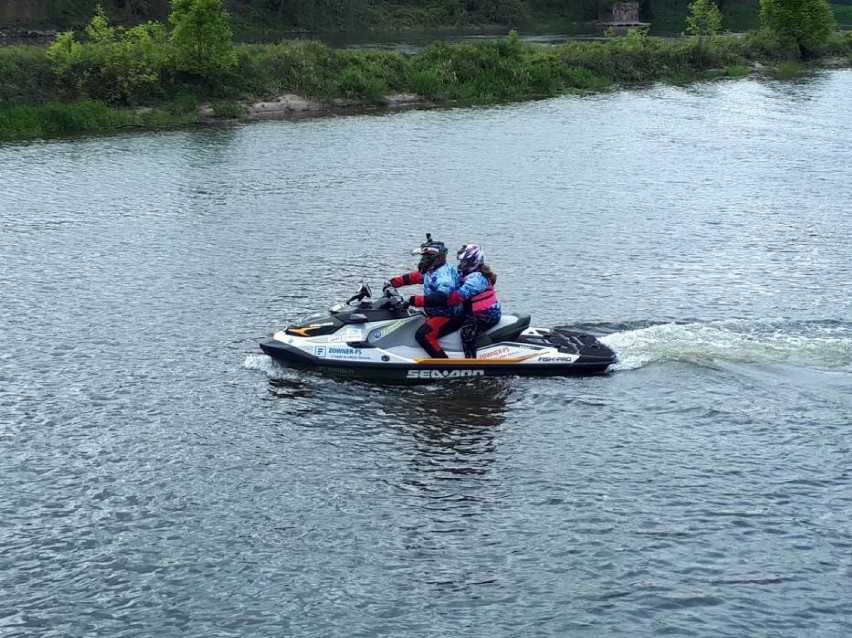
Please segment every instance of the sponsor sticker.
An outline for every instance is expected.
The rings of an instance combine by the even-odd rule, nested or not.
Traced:
[[[315,356],[319,358],[325,358],[326,356],[326,347],[324,346],[317,346],[315,349]]]
[[[372,343],[381,339],[382,338],[387,336],[396,330],[404,324],[407,320],[399,320],[395,322],[371,331],[368,336],[367,341]]]
[[[492,358],[500,358],[504,357],[508,355],[512,352],[512,349],[506,346],[502,346],[495,349],[482,352],[478,353],[478,357],[483,359]]]
[[[342,341],[358,341],[362,339],[362,334],[360,330],[354,329],[347,329],[342,333],[341,338]]]
[[[362,353],[361,349],[356,348],[340,347],[328,347],[328,357],[340,357],[347,358],[360,357]]]
[[[406,379],[435,379],[456,378],[484,376],[484,370],[480,369],[472,370],[408,370]]]

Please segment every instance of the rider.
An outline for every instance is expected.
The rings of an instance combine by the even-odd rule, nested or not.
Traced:
[[[426,322],[416,331],[415,336],[418,343],[432,358],[448,358],[437,339],[459,328],[463,310],[460,302],[448,303],[447,297],[460,286],[459,274],[454,266],[446,263],[447,249],[443,242],[432,240],[431,234],[427,234],[427,239],[416,252],[421,255],[417,271],[391,278],[388,283],[396,288],[406,285],[423,284],[423,295],[409,297],[408,303],[414,306],[423,307],[427,316]]]
[[[463,303],[465,311],[461,324],[460,331],[465,358],[476,358],[476,340],[478,335],[485,332],[499,323],[501,316],[501,304],[494,290],[496,275],[485,262],[485,256],[479,244],[465,244],[457,254],[459,261],[458,270],[462,280],[461,286],[447,297],[447,304]]]

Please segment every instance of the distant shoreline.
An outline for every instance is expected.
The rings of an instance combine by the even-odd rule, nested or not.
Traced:
[[[0,127],[0,141],[20,141],[76,134],[92,134],[130,128],[156,130],[216,121],[290,119],[422,108],[477,106],[534,100],[566,94],[585,94],[658,82],[677,84],[747,76],[794,77],[818,68],[852,67],[852,33],[837,34],[822,57],[804,63],[780,48],[772,49],[757,34],[664,39],[638,34],[611,37],[601,41],[576,41],[553,45],[527,44],[514,34],[502,39],[460,44],[437,43],[413,54],[371,49],[333,49],[315,42],[293,41],[270,45],[239,45],[237,68],[208,93],[167,92],[168,87],[154,85],[148,98],[136,99],[134,105],[113,105],[84,93],[77,97],[56,91],[49,77],[55,73],[45,47],[0,47],[0,67],[15,70],[0,88]],[[68,77],[73,82],[78,70]]]

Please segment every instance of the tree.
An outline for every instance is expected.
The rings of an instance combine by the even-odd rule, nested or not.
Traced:
[[[171,38],[176,54],[176,65],[178,69],[212,80],[234,66],[236,59],[233,46],[233,37],[229,22],[229,15],[223,8],[221,0],[172,0],[172,12],[169,19],[172,26],[172,34]]]
[[[803,56],[808,57],[816,52],[827,43],[836,27],[834,16],[827,0],[761,0],[761,25],[782,41],[791,42],[796,45]]]
[[[705,36],[714,36],[721,29],[722,21],[722,16],[720,11],[716,4],[711,0],[695,0],[689,6],[689,14],[686,19],[686,32],[690,35],[702,37]]]
[[[92,98],[120,104],[132,104],[158,93],[160,89],[160,80],[166,58],[166,34],[163,25],[156,23],[138,25],[129,29],[111,26],[100,4],[85,31],[86,38],[78,42],[73,31],[59,33],[47,53],[53,64],[61,90],[68,96]]]

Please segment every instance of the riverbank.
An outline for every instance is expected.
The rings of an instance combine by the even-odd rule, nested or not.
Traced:
[[[358,114],[370,112],[397,111],[419,108],[433,108],[482,105],[478,103],[431,100],[414,93],[389,94],[380,103],[370,103],[360,100],[337,100],[327,103],[311,100],[295,94],[284,94],[271,99],[253,103],[249,102],[230,104],[230,113],[224,115],[222,105],[204,105],[196,113],[200,121],[213,121],[229,117],[247,121],[277,119],[295,119],[311,117]],[[708,70],[686,80],[671,83],[682,84],[696,82],[738,78],[748,76],[776,79],[786,79],[802,76],[822,69],[852,66],[850,62],[841,58],[833,57],[811,64],[788,62],[769,65],[757,62],[747,65]],[[650,82],[602,86],[596,90],[610,90],[618,86],[631,87]],[[565,93],[587,94],[592,90],[576,89]]]
[[[457,44],[435,43],[412,55],[393,51],[332,49],[316,42],[291,41],[270,45],[242,45],[235,48],[235,67],[216,84],[202,84],[163,72],[158,80],[120,94],[110,89],[109,81],[126,90],[127,78],[89,76],[90,85],[82,84],[80,66],[58,72],[44,47],[0,48],[0,75],[6,78],[0,89],[0,140],[22,140],[133,127],[156,129],[221,119],[261,119],[432,106],[475,105],[543,98],[571,92],[590,92],[653,82],[685,83],[722,77],[739,77],[752,73],[789,75],[823,65],[852,66],[852,33],[836,33],[820,57],[803,64],[796,53],[757,33],[734,36],[659,39],[638,31],[600,41],[575,41],[549,46],[526,44],[513,34],[501,40]]]

